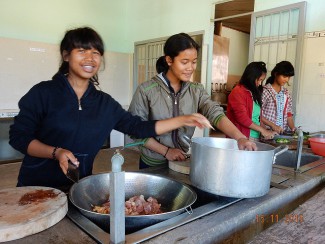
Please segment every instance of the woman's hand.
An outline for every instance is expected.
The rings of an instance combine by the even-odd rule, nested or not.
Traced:
[[[271,129],[279,134],[282,134],[284,130],[283,129],[283,128],[274,124],[271,126]]]
[[[196,126],[202,129],[203,128],[210,128],[214,130],[214,129],[210,123],[208,119],[201,114],[197,113],[194,113],[190,115],[185,115],[180,117],[184,117],[184,125],[189,126]]]
[[[196,126],[202,129],[203,128],[210,128],[214,129],[211,125],[207,118],[206,118],[202,115],[198,113],[194,113],[190,115],[184,115],[171,118],[163,120],[160,120],[156,122],[156,131],[157,135],[161,135],[165,133],[179,128],[185,126],[189,126],[193,127]]]
[[[186,154],[186,153],[181,150],[177,148],[169,148],[169,149],[165,157],[166,157],[167,160],[172,161],[183,161],[187,159]]]
[[[79,166],[79,162],[77,158],[75,157],[71,151],[62,148],[58,148],[55,153],[55,156],[56,158],[59,162],[59,164],[64,174],[67,174],[68,166],[68,160],[70,160],[74,165],[78,167]]]
[[[273,139],[275,135],[279,134],[278,133],[274,131],[268,130],[263,128],[263,130],[261,132],[262,137],[265,139]]]
[[[252,141],[251,141],[246,138],[241,138],[237,140],[238,147],[240,150],[255,151],[257,150],[257,148],[256,144]]]

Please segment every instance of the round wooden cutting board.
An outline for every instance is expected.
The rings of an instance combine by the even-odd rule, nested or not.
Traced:
[[[184,161],[169,161],[169,168],[177,172],[185,174],[189,174],[190,172],[190,158]]]
[[[66,194],[59,190],[52,188],[44,187],[40,187],[19,187],[0,190],[0,242],[3,242],[18,239],[44,230],[52,226],[64,218],[68,209],[67,198]]]

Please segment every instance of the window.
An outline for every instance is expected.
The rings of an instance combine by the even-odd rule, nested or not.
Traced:
[[[158,58],[164,54],[163,49],[165,42],[169,37],[164,37],[166,38],[161,38],[157,39],[144,41],[135,43],[134,62],[134,92],[138,85],[156,75],[156,62]],[[198,82],[201,82],[201,70],[203,34],[189,34],[200,46],[200,50],[198,54],[198,60],[197,67],[193,75],[191,80]]]
[[[306,2],[302,2],[300,3],[294,4],[272,9],[259,12],[253,13],[252,18],[250,42],[250,46],[249,61],[264,61],[267,65],[269,76],[271,71],[278,62],[285,60],[289,61],[294,65],[295,71],[295,75],[293,79],[290,83],[291,85],[286,87],[291,92],[293,99],[293,109],[296,110],[296,106],[299,88],[299,72],[301,65],[302,49],[304,33],[305,11]]]

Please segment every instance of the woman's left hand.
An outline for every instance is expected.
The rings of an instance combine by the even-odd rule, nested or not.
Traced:
[[[241,138],[237,140],[238,146],[238,147],[240,150],[255,151],[257,150],[257,147],[255,143],[246,138]]]

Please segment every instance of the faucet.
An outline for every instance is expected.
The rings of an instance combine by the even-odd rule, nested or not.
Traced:
[[[297,161],[296,169],[294,170],[298,171],[300,167],[301,159],[302,150],[304,137],[302,129],[298,128],[296,131],[298,135],[297,147],[296,154],[296,163]]]
[[[122,149],[116,149],[111,159],[112,167],[112,171],[109,176],[110,184],[109,191],[110,195],[109,200],[110,198],[110,243],[115,244],[120,243],[125,243],[125,182],[125,172],[121,170],[124,162],[124,158],[121,152],[123,149],[135,146],[144,144],[144,141],[140,141],[138,142],[130,143],[125,145]]]
[[[118,148],[111,159],[112,165],[112,171],[109,178],[110,182],[109,193],[110,191],[110,205],[111,209],[110,214],[110,243],[116,244],[117,243],[125,243],[125,183],[125,172],[122,171],[122,166],[124,162],[124,158],[121,154]]]

